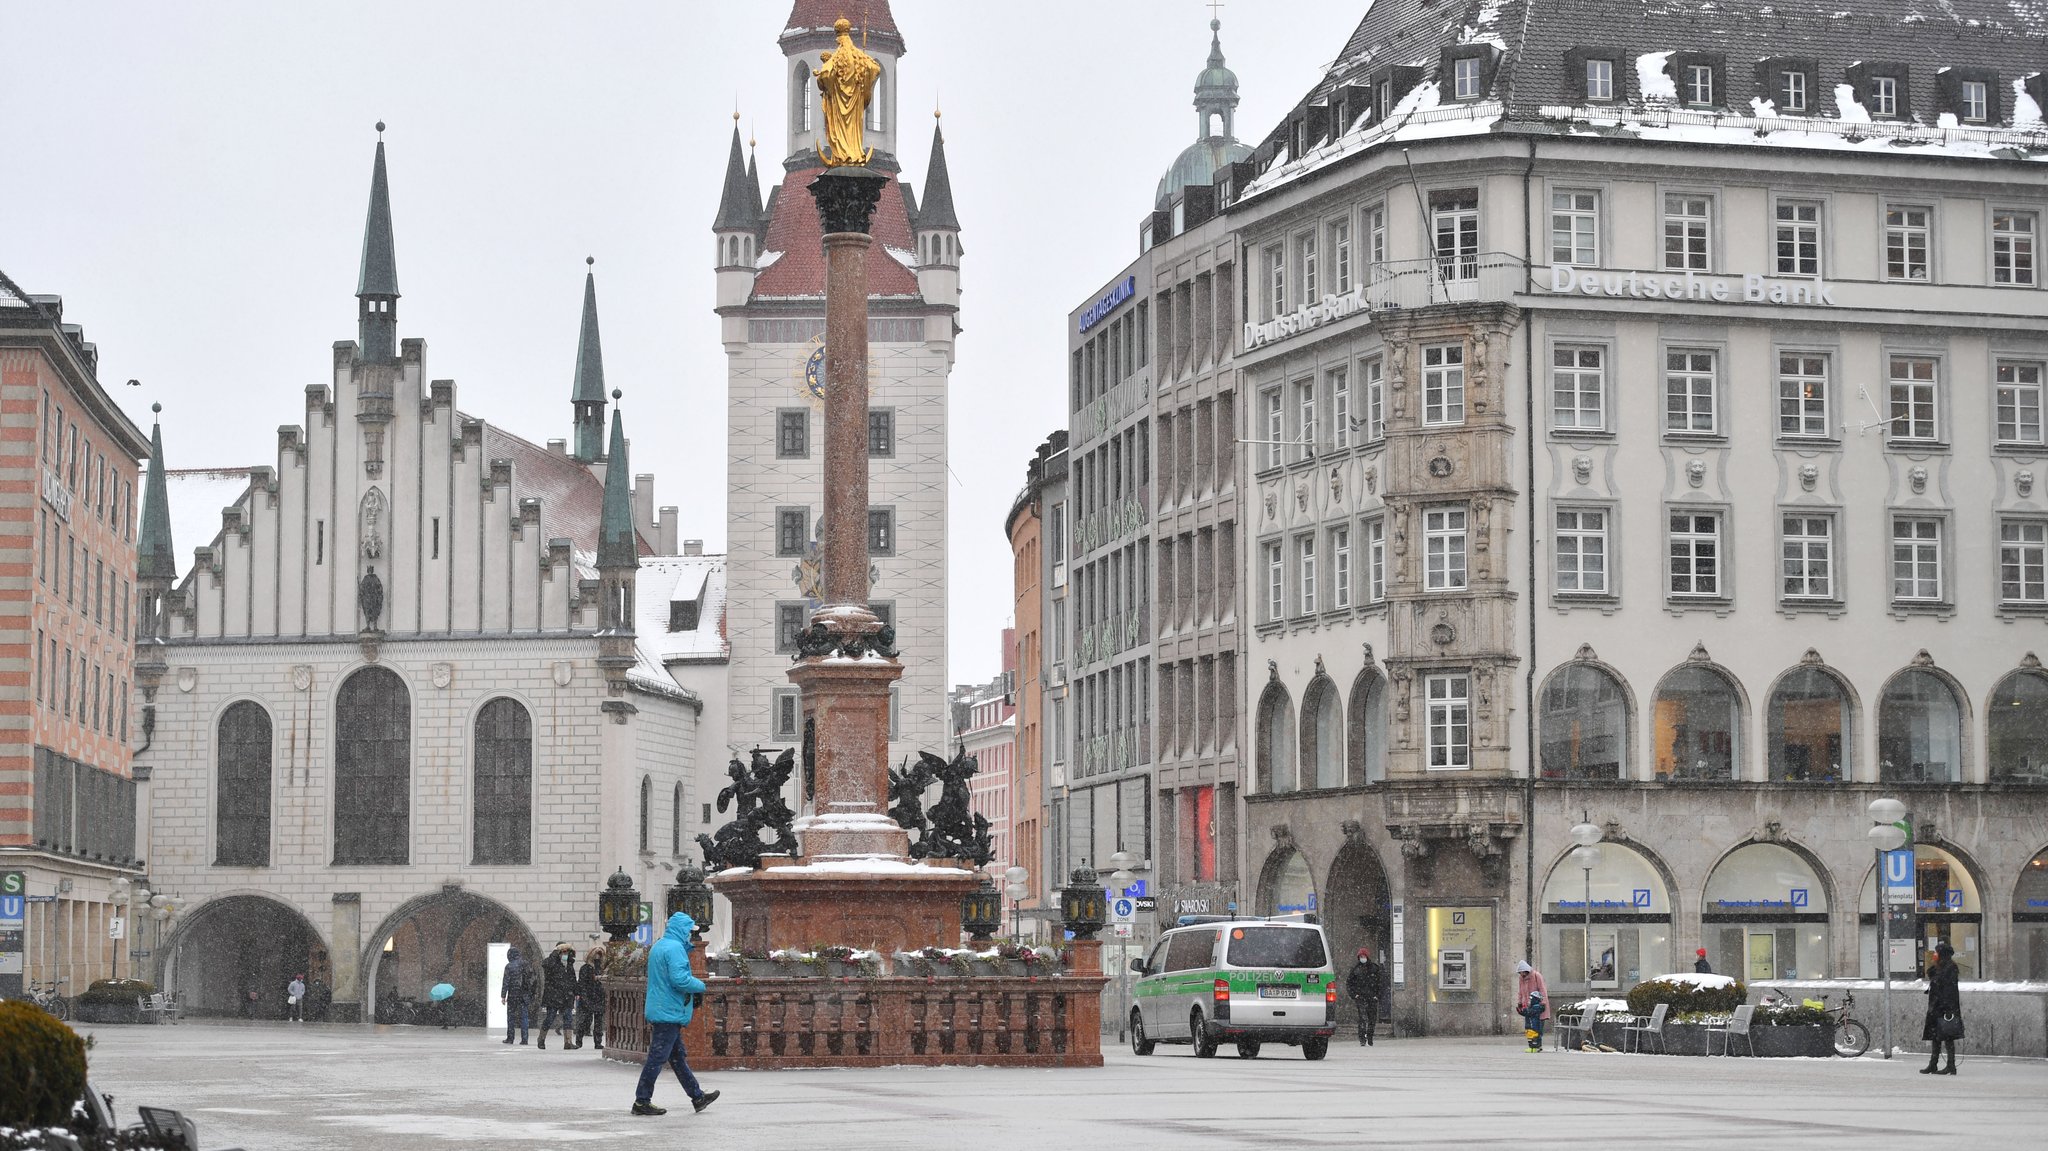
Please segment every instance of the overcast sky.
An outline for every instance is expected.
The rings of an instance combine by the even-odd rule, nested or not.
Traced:
[[[584,256],[595,255],[608,383],[623,389],[635,471],[657,474],[657,503],[681,505],[681,535],[724,548],[724,352],[717,338],[711,232],[735,104],[760,136],[763,175],[779,172],[785,99],[777,38],[789,1],[626,3],[370,3],[9,4],[0,268],[31,292],[57,293],[100,350],[102,380],[143,427],[160,400],[171,467],[273,464],[277,426],[302,422],[304,386],[326,381],[332,342],[354,337],[354,291],[375,131],[386,120],[404,336],[426,339],[429,377],[455,379],[461,408],[536,442],[566,436]],[[963,331],[952,381],[950,683],[986,680],[999,668],[999,630],[1011,622],[1012,576],[1003,522],[1033,448],[1064,420],[1065,313],[1131,258],[1158,176],[1195,133],[1190,88],[1207,55],[1209,6],[1199,0],[893,0],[907,48],[902,75],[903,163],[921,191],[930,141],[927,111],[941,103],[963,246]],[[1367,1],[1231,0],[1222,7],[1224,50],[1242,85],[1237,135],[1254,142],[1307,90],[1363,12]]]

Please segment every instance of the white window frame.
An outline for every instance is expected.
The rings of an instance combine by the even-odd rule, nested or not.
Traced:
[[[1282,453],[1285,439],[1284,400],[1280,386],[1276,384],[1261,389],[1259,393],[1264,435],[1261,445],[1261,469],[1266,470],[1281,467],[1284,458]]]
[[[1671,347],[1665,349],[1665,433],[1672,436],[1714,436],[1720,434],[1718,392],[1719,353],[1715,348]],[[1698,426],[1703,407],[1706,426]]]
[[[1667,597],[1675,601],[1727,599],[1725,588],[1727,570],[1724,541],[1726,537],[1726,512],[1720,509],[1673,507],[1666,511]]]
[[[1297,234],[1293,240],[1301,288],[1300,297],[1304,303],[1312,304],[1321,300],[1318,263],[1318,238],[1316,232],[1312,229]]]
[[[1266,570],[1266,618],[1268,623],[1279,623],[1285,620],[1285,555],[1283,544],[1276,539],[1261,544]]]
[[[2038,243],[2038,212],[2029,209],[1995,208],[1992,213],[1991,232],[1991,259],[1993,285],[2034,287],[2037,283]]]
[[[1996,439],[2000,444],[2041,445],[2048,440],[2044,435],[2043,388],[2044,366],[2043,362],[2001,357],[1994,362],[1994,410]]]
[[[1945,574],[1943,570],[1943,520],[1938,517],[1899,514],[1892,517],[1891,540],[1891,583],[1893,601],[1901,603],[1937,603],[1945,600]]]
[[[1551,264],[1597,267],[1600,261],[1599,228],[1600,193],[1596,190],[1578,188],[1551,190]]]
[[[1459,198],[1431,205],[1431,233],[1440,276],[1448,282],[1477,279],[1478,254],[1480,247],[1478,194],[1476,189],[1460,189],[1446,193]]]
[[[1835,518],[1832,514],[1795,510],[1780,512],[1780,597],[1788,602],[1837,600]]]
[[[2001,604],[2048,606],[2048,520],[2012,517],[1999,521],[1999,594]]]
[[[1989,119],[1988,85],[1984,81],[1964,80],[1959,87],[1963,110],[1962,119],[1968,122],[1983,122]]]
[[[1365,382],[1365,416],[1364,432],[1366,442],[1375,442],[1385,439],[1385,389],[1383,359],[1375,356],[1361,361],[1360,370]]]
[[[1332,405],[1331,420],[1331,442],[1335,450],[1346,450],[1353,446],[1354,440],[1353,428],[1351,379],[1348,367],[1341,365],[1331,369],[1327,374],[1328,390]]]
[[[1298,535],[1295,539],[1296,583],[1296,616],[1312,616],[1317,610],[1318,573],[1316,536],[1312,531]]]
[[[1468,583],[1468,536],[1469,510],[1464,504],[1426,507],[1422,509],[1425,562],[1424,590],[1428,592],[1453,592],[1466,590]]]
[[[1428,770],[1468,770],[1470,766],[1470,681],[1469,672],[1431,672],[1423,677],[1426,714],[1427,752],[1426,766]]]
[[[1610,594],[1610,561],[1613,553],[1609,543],[1611,512],[1606,507],[1560,506],[1555,509],[1553,541],[1554,591],[1561,596],[1604,596]]]
[[[1313,458],[1317,445],[1318,400],[1314,376],[1295,381],[1292,385],[1296,442],[1294,458],[1297,462]]]
[[[1607,428],[1605,398],[1607,354],[1604,346],[1560,343],[1552,347],[1551,384],[1552,427],[1559,432],[1605,432]]]
[[[1422,425],[1427,426],[1458,426],[1465,422],[1464,344],[1427,345],[1422,349],[1423,369],[1423,404]]]
[[[1686,74],[1682,82],[1686,105],[1694,107],[1716,107],[1716,84],[1713,65],[1707,64],[1691,64],[1686,66]]]
[[[1459,101],[1477,100],[1481,94],[1481,60],[1477,57],[1467,56],[1453,59],[1453,99]]]
[[[1777,436],[1782,439],[1826,439],[1832,437],[1832,357],[1825,352],[1779,351]],[[1793,363],[1793,370],[1787,371],[1788,362]]]
[[[1265,296],[1266,319],[1272,319],[1284,315],[1287,310],[1287,280],[1286,251],[1284,245],[1276,243],[1265,246],[1261,257],[1266,261],[1267,289]]]
[[[1825,205],[1818,200],[1786,199],[1777,202],[1773,209],[1773,266],[1778,276],[1821,277],[1824,269],[1823,253]]]
[[[1351,220],[1347,217],[1329,224],[1332,280],[1333,293],[1340,296],[1348,294],[1354,286],[1354,277]]]
[[[1364,226],[1366,242],[1366,252],[1369,264],[1369,275],[1376,278],[1383,274],[1387,256],[1386,209],[1384,203],[1377,203],[1364,209],[1362,218]]]
[[[1352,605],[1352,548],[1351,529],[1347,524],[1330,528],[1329,552],[1331,563],[1331,609],[1336,610],[1348,610]]]
[[[1584,61],[1585,71],[1585,93],[1587,102],[1611,102],[1615,99],[1614,84],[1614,61],[1606,58],[1588,58]]]
[[[1712,264],[1711,248],[1715,202],[1711,195],[1691,192],[1665,192],[1663,196],[1663,223],[1664,231],[1663,268],[1668,271],[1710,272]]]
[[[1891,442],[1940,443],[1942,434],[1940,381],[1942,364],[1935,356],[1903,354],[1887,355],[1887,436]]]
[[[1778,92],[1779,112],[1807,112],[1811,106],[1808,90],[1808,75],[1804,70],[1792,69],[1780,73],[1780,82]]]
[[[1387,589],[1386,568],[1386,519],[1382,516],[1369,519],[1365,524],[1366,567],[1365,580],[1365,602],[1372,604],[1385,602]]]
[[[1898,101],[1898,78],[1890,75],[1871,76],[1869,87],[1869,114],[1874,117],[1896,118],[1900,115]]]
[[[1886,204],[1884,210],[1885,246],[1883,256],[1884,278],[1890,281],[1924,283],[1931,282],[1933,208],[1923,204]]]

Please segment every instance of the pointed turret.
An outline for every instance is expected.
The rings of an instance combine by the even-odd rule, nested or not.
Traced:
[[[917,215],[917,224],[920,229],[935,228],[949,228],[957,231],[960,226],[955,214],[950,187],[950,180],[945,156],[942,127],[936,116],[930,161],[922,195],[922,202]]]
[[[754,209],[754,216],[758,227],[765,222],[765,208],[760,198],[760,188],[755,151],[756,142],[750,138],[748,145],[748,151],[746,175],[748,188],[752,194],[751,198]]]
[[[356,295],[359,300],[359,339],[361,359],[366,362],[381,362],[397,359],[396,304],[400,294],[396,276],[395,247],[390,206],[384,144],[381,138],[385,125],[379,122],[373,174]]]
[[[728,307],[745,304],[752,296],[759,248],[765,225],[758,184],[743,154],[738,124],[738,113],[734,112],[734,126],[720,203],[713,227],[717,249],[715,262],[717,306]]]
[[[714,225],[714,232],[753,231],[757,222],[759,198],[758,184],[751,179],[743,152],[740,131],[735,121],[721,199]]]
[[[633,512],[631,478],[621,412],[614,408],[605,474],[605,488],[600,524],[597,566],[601,569],[636,569],[638,565],[638,547]],[[623,394],[616,390],[612,394],[614,401]]]
[[[572,393],[574,416],[573,459],[588,464],[600,459],[603,448],[605,397],[604,377],[593,271],[587,271]],[[587,267],[594,267],[594,258],[586,258]]]
[[[638,558],[638,536],[635,529],[631,479],[622,414],[614,403],[609,451],[604,473],[604,490],[596,561],[602,598],[598,663],[606,677],[609,697],[602,708],[621,724],[636,710],[626,697],[628,675],[637,662],[635,616]],[[615,402],[622,396],[616,389],[610,394]]]
[[[959,300],[960,225],[954,208],[939,111],[935,109],[932,147],[921,203],[915,206],[913,214],[913,237],[918,258],[916,269],[920,293],[926,302],[940,306],[957,308]]]
[[[169,514],[162,438],[160,422],[152,425],[151,452],[146,473],[138,549],[138,578],[143,581],[161,580],[166,588],[176,579],[176,559]],[[152,412],[160,413],[161,404],[152,406]]]

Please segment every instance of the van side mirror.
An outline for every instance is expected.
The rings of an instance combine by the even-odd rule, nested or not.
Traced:
[[[1142,958],[1131,958],[1128,963],[1129,969],[1133,972],[1140,974],[1146,973],[1146,961]]]

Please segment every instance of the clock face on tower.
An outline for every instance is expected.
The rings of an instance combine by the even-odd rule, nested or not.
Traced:
[[[793,387],[815,407],[822,407],[826,386],[826,350],[823,335],[812,337],[808,344],[810,350],[796,374]],[[880,374],[874,360],[870,358],[868,365],[868,378],[871,391],[880,382]]]

